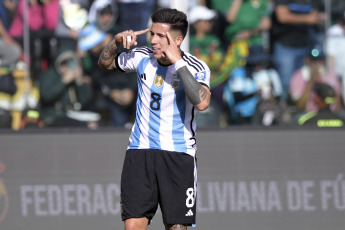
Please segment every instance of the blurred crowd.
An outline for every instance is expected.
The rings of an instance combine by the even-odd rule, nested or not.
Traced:
[[[212,99],[211,106],[205,111],[199,112],[196,118],[198,127],[226,127],[232,125],[253,125],[264,126],[287,125],[311,125],[319,127],[343,127],[345,119],[344,107],[345,94],[345,0],[194,0],[188,2],[188,16],[190,27],[188,36],[189,52],[206,62],[211,70],[211,85]],[[150,27],[150,16],[157,8],[170,7],[171,2],[165,0],[1,0],[0,5],[0,128],[21,129],[52,127],[85,127],[92,129],[107,127],[131,128],[134,116],[137,90],[137,75],[101,71],[96,62],[102,50],[111,40],[116,33],[129,29],[140,30]],[[138,46],[150,46],[149,36],[139,36]]]

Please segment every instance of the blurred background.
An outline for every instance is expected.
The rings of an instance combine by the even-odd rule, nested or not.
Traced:
[[[212,75],[211,81],[212,101],[209,110],[198,113],[197,118],[198,127],[259,126],[299,126],[336,127],[343,126],[345,90],[343,55],[345,48],[345,3],[340,0],[289,1],[285,0],[229,0],[208,1],[202,0],[186,1],[142,0],[132,1],[110,0],[2,0],[0,6],[0,128],[8,130],[78,127],[85,127],[89,129],[112,128],[130,128],[133,123],[137,90],[135,74],[108,73],[100,70],[97,65],[98,56],[104,47],[116,33],[127,29],[140,30],[150,26],[150,15],[157,9],[164,7],[178,8],[188,15],[190,25],[188,35],[180,48],[203,60],[209,65]],[[321,83],[331,87],[334,92],[320,95],[321,89],[315,92],[314,83]],[[138,46],[150,46],[149,35],[139,37]],[[317,124],[321,115],[323,121]]]
[[[120,179],[123,159],[134,120],[137,89],[137,74],[112,73],[99,70],[97,63],[101,51],[116,33],[127,29],[140,30],[150,26],[150,15],[157,9],[165,7],[179,8],[189,16],[189,33],[182,44],[181,49],[194,55],[208,64],[212,75],[210,84],[212,99],[210,107],[196,115],[198,148],[198,174],[197,229],[278,230],[343,230],[345,225],[344,137],[345,67],[345,0],[196,0],[190,1],[144,0],[0,0],[0,229],[8,230],[19,229],[45,230],[80,229],[109,229],[124,228],[120,216]],[[163,229],[159,210],[149,229]],[[141,36],[137,46],[150,46],[150,36]]]

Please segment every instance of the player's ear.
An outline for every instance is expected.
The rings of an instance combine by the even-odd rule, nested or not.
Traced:
[[[180,46],[183,41],[183,37],[184,36],[180,35],[175,38],[175,42],[177,46]]]

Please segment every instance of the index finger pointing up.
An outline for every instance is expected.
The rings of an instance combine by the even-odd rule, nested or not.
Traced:
[[[149,29],[148,27],[147,29],[134,32],[134,33],[136,36],[145,34],[146,33],[150,30]]]
[[[175,44],[174,41],[174,40],[169,32],[168,31],[166,35],[168,42],[169,45]]]

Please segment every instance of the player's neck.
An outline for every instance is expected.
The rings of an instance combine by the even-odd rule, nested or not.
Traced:
[[[171,65],[172,64],[167,58],[163,58],[163,57],[159,59],[158,60],[159,64],[165,66]]]

